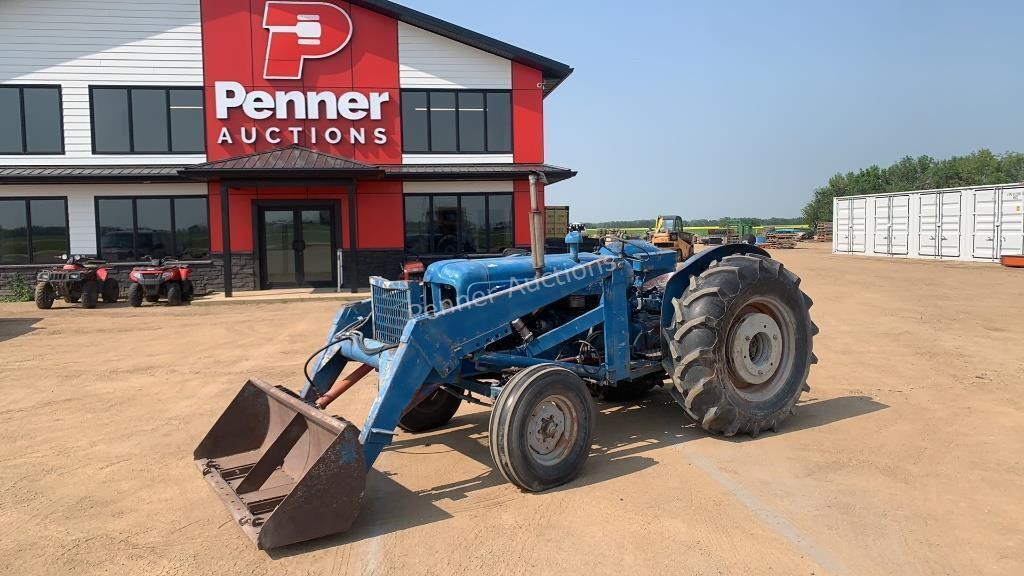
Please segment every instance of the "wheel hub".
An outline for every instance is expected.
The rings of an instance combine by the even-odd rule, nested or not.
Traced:
[[[778,323],[772,316],[759,312],[751,312],[741,318],[732,332],[729,355],[736,375],[742,380],[741,387],[762,384],[768,381],[778,370],[783,353],[783,337]]]
[[[567,399],[559,395],[553,395],[546,398],[535,407],[530,416],[527,428],[528,444],[536,459],[548,464],[560,461],[568,454],[574,442],[577,431],[574,422],[575,414],[572,406]]]

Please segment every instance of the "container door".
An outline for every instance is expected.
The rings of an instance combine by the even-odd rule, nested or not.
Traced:
[[[962,199],[962,192],[947,192],[941,194],[940,215],[938,227],[938,236],[940,244],[940,255],[944,257],[958,258],[961,253],[961,243],[962,225],[961,221],[962,213],[961,207]]]
[[[918,216],[919,226],[918,254],[922,256],[937,256],[939,252],[939,234],[938,229],[940,217],[940,194],[932,193],[920,194],[920,206]]]
[[[999,190],[974,190],[973,217],[974,222],[973,245],[972,255],[976,258],[991,259],[996,258],[997,242],[997,214]]]
[[[836,210],[834,228],[834,234],[835,250],[838,252],[848,252],[852,251],[852,200],[836,199]]]
[[[999,228],[1000,240],[999,255],[1019,255],[1024,254],[1024,188],[1010,188],[1002,190],[1000,206]]]
[[[866,243],[867,225],[866,210],[867,200],[863,198],[851,200],[851,232],[850,236],[852,252],[860,252],[862,253],[866,251]]]
[[[891,249],[892,207],[893,197],[887,196],[875,198],[874,221],[874,252],[881,254],[889,254]]]
[[[890,200],[889,254],[898,255],[907,255],[909,251],[910,215],[910,199],[909,195],[892,196]]]

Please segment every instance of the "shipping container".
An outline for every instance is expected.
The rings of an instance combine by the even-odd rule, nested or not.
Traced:
[[[568,232],[569,223],[569,206],[545,206],[545,238],[553,240],[563,241]]]
[[[839,253],[908,258],[998,262],[1001,256],[1024,254],[1024,182],[998,185],[942,189],[835,198],[833,209],[833,252]]]

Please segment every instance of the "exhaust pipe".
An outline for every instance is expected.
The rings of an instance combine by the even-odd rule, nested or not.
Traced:
[[[530,219],[531,247],[532,261],[536,279],[542,277],[545,264],[543,215],[538,205],[537,186],[538,180],[543,184],[547,184],[547,177],[541,172],[531,172],[529,176],[531,206]]]

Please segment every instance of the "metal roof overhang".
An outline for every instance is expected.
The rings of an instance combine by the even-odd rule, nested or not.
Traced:
[[[556,88],[573,72],[573,68],[565,64],[493,38],[387,0],[351,0],[351,3],[394,18],[398,20],[509,60],[520,63],[542,71],[544,84],[543,90],[545,97]]]

